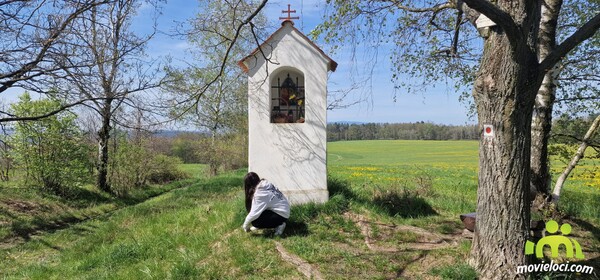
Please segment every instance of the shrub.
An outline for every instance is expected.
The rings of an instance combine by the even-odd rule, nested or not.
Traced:
[[[372,199],[373,203],[376,209],[390,216],[398,216],[406,218],[416,218],[438,214],[427,201],[422,197],[421,197],[417,191],[404,188],[402,190],[394,189],[384,189],[378,188],[374,191]]]
[[[125,136],[120,136],[111,157],[109,159],[109,169],[108,180],[111,187],[111,191],[118,196],[126,196],[131,189],[145,187],[145,179],[149,171],[148,168],[150,162],[148,153],[142,147],[130,144]]]
[[[181,159],[164,155],[157,155],[152,159],[151,166],[151,170],[148,176],[148,181],[152,183],[165,183],[185,178],[187,175],[178,168],[179,165],[183,163]]]
[[[230,135],[225,135],[214,138],[208,138],[202,139],[199,143],[201,147],[199,154],[202,163],[208,164],[208,176],[215,176],[221,171],[229,171],[237,169],[247,165],[247,138],[242,135],[232,134]]]
[[[118,136],[116,147],[109,162],[109,181],[112,192],[119,196],[126,196],[133,188],[142,188],[147,186],[151,183],[165,183],[184,178],[185,174],[178,169],[178,165],[182,163],[181,159],[153,153],[148,147],[150,140],[147,138],[132,140],[125,135]]]
[[[87,157],[88,147],[83,144],[82,133],[75,123],[76,116],[69,112],[65,111],[36,121],[20,121],[15,126],[15,133],[11,141],[11,145],[14,149],[14,154],[18,164],[26,170],[26,177],[34,184],[59,195],[66,195],[69,188],[75,187],[88,181],[90,177],[89,168],[90,163]],[[11,110],[14,115],[23,116],[38,116],[57,109],[61,106],[58,100],[45,99],[33,101],[27,92],[20,97],[19,102],[11,105]]]

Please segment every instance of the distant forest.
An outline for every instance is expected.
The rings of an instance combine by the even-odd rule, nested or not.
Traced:
[[[442,125],[424,122],[418,122],[414,123],[373,123],[359,124],[337,123],[329,123],[327,127],[327,141],[364,140],[476,140],[480,138],[480,132],[477,125],[462,125],[458,126],[450,125]]]

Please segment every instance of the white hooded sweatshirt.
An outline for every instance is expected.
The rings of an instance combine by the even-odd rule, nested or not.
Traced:
[[[290,215],[290,207],[287,199],[280,190],[279,190],[271,183],[264,179],[261,180],[256,188],[252,202],[251,209],[246,218],[243,225],[243,229],[249,229],[252,221],[258,219],[264,210],[270,210],[287,219]]]

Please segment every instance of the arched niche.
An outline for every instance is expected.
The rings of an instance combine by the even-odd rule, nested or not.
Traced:
[[[279,69],[274,73],[272,75],[270,83],[270,92],[271,102],[270,109],[271,123],[305,123],[305,107],[306,103],[305,96],[305,86],[303,73],[297,69],[290,67],[284,67]]]

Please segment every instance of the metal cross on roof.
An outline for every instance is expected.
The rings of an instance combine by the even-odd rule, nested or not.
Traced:
[[[291,17],[291,13],[296,13],[296,10],[290,10],[291,6],[292,5],[288,4],[288,8],[286,12],[286,10],[282,10],[282,13],[287,13],[287,17],[281,17],[278,19],[282,20],[287,21],[294,19],[299,19],[299,17]]]

